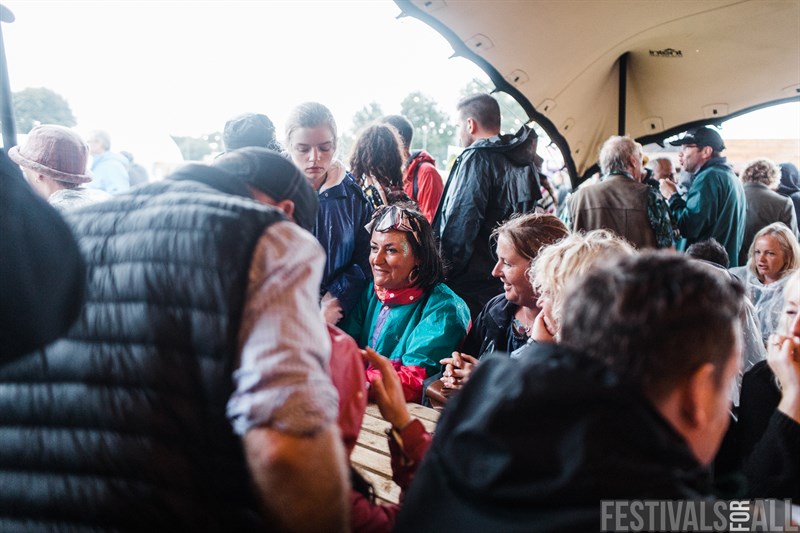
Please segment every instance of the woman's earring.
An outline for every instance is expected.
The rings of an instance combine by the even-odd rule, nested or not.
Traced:
[[[411,271],[409,274],[408,279],[409,283],[414,284],[418,280],[419,276],[419,267],[415,266]]]

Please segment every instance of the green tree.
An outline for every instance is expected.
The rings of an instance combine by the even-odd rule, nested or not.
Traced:
[[[193,137],[171,136],[174,141],[179,148],[183,156],[184,160],[190,161],[203,160],[205,156],[209,155],[214,151],[219,150],[221,135],[220,131],[200,137]]]
[[[27,88],[12,94],[16,128],[19,133],[28,133],[36,124],[54,124],[72,127],[77,124],[76,120],[66,99],[50,89],[44,88]]]
[[[376,102],[371,102],[364,106],[354,114],[351,129],[341,134],[338,144],[337,151],[339,157],[346,162],[356,138],[361,129],[375,120],[383,116],[384,114],[380,105]]]
[[[414,135],[412,142],[411,150],[423,149],[431,154],[440,166],[444,165],[447,159],[448,146],[455,143],[455,133],[456,129],[448,114],[441,110],[437,102],[420,91],[416,91],[406,96],[401,103],[401,114],[410,120],[414,126]]]
[[[357,133],[365,126],[377,119],[381,118],[384,114],[380,105],[376,102],[371,102],[355,113],[353,120],[353,131]]]

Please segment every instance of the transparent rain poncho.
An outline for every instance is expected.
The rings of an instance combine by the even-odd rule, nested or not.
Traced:
[[[758,362],[766,358],[766,346],[768,338],[778,327],[784,302],[784,288],[790,276],[786,276],[775,282],[765,285],[746,266],[731,268],[729,272],[744,284],[748,300],[746,307],[743,329],[743,354],[742,369],[737,381],[740,388],[741,382],[741,375]],[[733,395],[734,403],[738,405],[738,389]]]
[[[784,302],[784,288],[790,276],[785,276],[779,280],[766,285],[761,282],[756,275],[749,270],[747,266],[732,268],[731,273],[742,281],[745,285],[747,295],[754,308],[757,321],[760,329],[762,342],[765,346],[769,337],[777,328]]]

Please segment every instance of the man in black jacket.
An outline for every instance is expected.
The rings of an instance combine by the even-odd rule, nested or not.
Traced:
[[[453,164],[433,224],[433,229],[440,239],[443,258],[450,269],[447,279],[448,286],[467,302],[473,320],[488,300],[502,291],[502,282],[490,274],[496,261],[490,239],[492,230],[515,213],[532,212],[541,196],[538,173],[534,163],[537,145],[537,135],[525,125],[514,135],[500,135],[501,114],[497,101],[488,94],[479,94],[465,98],[457,104],[459,138],[465,149]]]
[[[627,257],[583,277],[566,296],[561,344],[535,344],[517,360],[501,357],[486,358],[440,420],[434,440],[406,498],[398,522],[398,531],[597,531],[601,525],[601,500],[632,499],[701,499],[710,494],[710,480],[706,466],[714,457],[728,424],[729,390],[738,370],[741,347],[740,312],[744,301],[741,286],[680,255],[653,251],[640,256]]]

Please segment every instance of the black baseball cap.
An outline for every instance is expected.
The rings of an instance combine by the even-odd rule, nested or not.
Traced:
[[[668,143],[673,146],[690,145],[696,145],[700,147],[710,146],[716,153],[725,149],[725,145],[720,135],[716,130],[706,127],[701,127],[687,131],[682,138]]]

